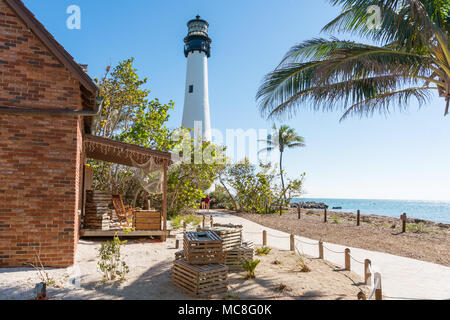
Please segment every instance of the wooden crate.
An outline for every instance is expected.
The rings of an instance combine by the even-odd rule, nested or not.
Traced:
[[[199,228],[198,231],[204,231],[209,230],[213,231],[219,235],[223,242],[223,251],[227,251],[240,248],[242,244],[242,226],[228,225],[214,225],[214,228],[204,228],[206,229]]]
[[[254,243],[251,241],[244,241],[243,239],[242,245],[243,247],[247,247],[253,249],[254,249]]]
[[[112,197],[110,193],[101,191],[91,190],[86,190],[86,198],[84,214],[82,221],[84,229],[88,229],[109,230],[112,222],[111,211],[109,207],[112,201]]]
[[[220,237],[213,231],[205,231],[203,232],[184,232],[184,242],[183,240],[185,258],[188,264],[193,264],[200,265],[215,264],[219,264],[223,263],[223,252],[222,241]]]
[[[216,265],[191,265],[182,260],[175,260],[173,266],[172,280],[174,285],[191,295],[202,298],[209,297],[216,294],[222,294],[228,292],[228,283],[227,279],[228,275],[228,267],[220,264]]]
[[[135,211],[134,219],[133,224],[136,230],[147,231],[157,231],[161,230],[161,213],[157,211]]]
[[[242,264],[240,264],[244,261],[253,260],[254,255],[254,251],[253,248],[243,246],[237,249],[235,249],[225,252],[224,259],[224,264],[227,265],[230,271],[242,271],[243,269]]]

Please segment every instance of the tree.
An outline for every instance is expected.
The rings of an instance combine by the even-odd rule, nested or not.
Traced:
[[[282,125],[278,130],[276,125],[273,126],[274,137],[270,136],[269,135],[268,140],[265,141],[267,146],[259,152],[270,152],[278,147],[280,154],[280,175],[282,187],[282,191],[284,199],[286,200],[286,191],[284,179],[283,162],[283,154],[286,149],[291,149],[296,148],[305,147],[305,141],[303,137],[297,135],[294,129],[286,125]]]
[[[449,44],[450,22],[449,14],[450,0],[330,0],[333,5],[342,5],[342,13],[336,18],[324,27],[323,31],[343,33],[347,32],[369,40],[375,44],[368,44],[334,38],[329,39],[319,38],[303,42],[291,48],[277,68],[266,76],[257,94],[257,98],[262,114],[274,117],[294,114],[300,105],[308,103],[315,110],[334,110],[342,107],[344,111],[341,121],[351,115],[371,115],[375,112],[388,113],[396,101],[400,110],[407,109],[411,98],[417,99],[420,107],[428,101],[432,93],[436,92],[445,99],[445,115],[449,114],[450,92],[450,53]],[[373,8],[380,8],[379,24],[374,26]]]
[[[217,178],[219,170],[223,169],[222,156],[222,148],[216,146],[210,142],[204,141],[201,146],[196,148],[196,143],[193,139],[189,139],[189,145],[180,146],[178,151],[183,160],[173,165],[169,168],[168,181],[168,212],[172,217],[183,211],[187,211],[199,208],[197,203],[205,194],[205,190],[208,190]],[[210,153],[213,161],[205,161],[205,153]],[[201,163],[196,163],[195,159],[202,159]],[[185,144],[187,140],[185,138],[183,143]]]
[[[235,204],[235,207],[244,212],[263,213],[274,213],[283,205],[289,204],[292,198],[290,197],[300,196],[304,177],[304,173],[299,179],[289,180],[285,188],[280,187],[277,183],[279,177],[276,173],[277,169],[269,163],[260,163],[256,165],[251,164],[247,158],[242,161],[234,164],[227,164],[226,171],[223,172],[220,180],[223,186],[228,190],[233,190],[233,195],[228,191],[229,196]],[[287,194],[288,198],[284,198]]]
[[[133,65],[135,59],[131,58],[120,62],[117,66],[112,69],[108,66],[102,80],[95,79],[99,87],[99,94],[104,100],[103,108],[100,116],[95,123],[95,131],[97,135],[107,138],[158,150],[163,151],[171,151],[177,142],[172,140],[172,131],[166,125],[169,119],[169,111],[174,108],[174,103],[161,104],[158,99],[148,101],[150,91],[144,88],[147,83],[147,78],[141,79]],[[120,165],[92,160],[88,162],[94,169],[94,189],[123,194],[135,204],[140,194],[144,192],[140,179],[131,168]]]

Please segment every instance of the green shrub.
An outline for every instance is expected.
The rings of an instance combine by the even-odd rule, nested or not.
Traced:
[[[103,274],[103,282],[109,281],[113,281],[117,279],[120,281],[124,281],[126,276],[129,272],[129,268],[126,264],[122,259],[120,250],[122,245],[126,244],[127,241],[121,241],[116,234],[113,241],[103,242],[99,251],[99,255],[100,259],[98,263],[100,270]]]
[[[417,224],[407,224],[406,227],[406,231],[408,232],[421,233],[425,233],[427,232],[425,224],[422,222],[421,222]]]
[[[263,248],[259,248],[255,250],[256,255],[260,256],[264,256],[268,255],[271,251],[272,250],[268,247],[261,247]]]
[[[331,222],[335,224],[340,224],[341,222],[339,218],[340,217],[334,216],[331,217]]]
[[[258,265],[259,265],[260,261],[261,260],[247,260],[249,261],[244,261],[241,263],[243,267],[243,268],[247,273],[246,279],[254,279],[256,278],[255,274],[255,270]]]
[[[202,218],[198,216],[190,215],[179,215],[175,216],[170,219],[171,224],[174,229],[178,229],[182,228],[183,224],[185,221],[187,225],[191,225],[196,226],[200,225],[202,221]]]

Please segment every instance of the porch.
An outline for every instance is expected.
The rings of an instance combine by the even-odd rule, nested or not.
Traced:
[[[83,171],[82,206],[80,237],[112,237],[116,235],[124,237],[149,237],[158,238],[164,241],[171,235],[167,228],[167,173],[168,167],[171,163],[171,154],[137,146],[92,135],[85,135],[83,141],[83,150],[85,159],[97,160],[140,169],[150,166],[154,169],[162,171],[161,192],[161,203],[158,209],[151,208],[149,203],[146,208],[131,208],[124,205],[121,195],[114,195],[108,192],[92,190],[94,172],[91,167],[85,166]]]

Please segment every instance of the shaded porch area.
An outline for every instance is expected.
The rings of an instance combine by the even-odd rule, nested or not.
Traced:
[[[121,195],[103,191],[93,190],[93,177],[94,173],[92,167],[86,166],[83,175],[82,202],[83,200],[82,211],[80,237],[111,237],[115,235],[130,237],[156,237],[164,241],[171,234],[167,229],[167,176],[168,166],[172,163],[171,154],[138,146],[91,135],[85,135],[83,141],[83,150],[85,159],[91,159],[139,169],[144,171],[160,172],[160,181],[158,182],[161,199],[158,209],[152,208],[149,202],[142,208],[132,208],[125,205]],[[128,228],[133,230],[130,232],[125,232]]]

